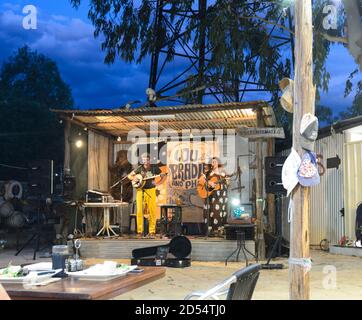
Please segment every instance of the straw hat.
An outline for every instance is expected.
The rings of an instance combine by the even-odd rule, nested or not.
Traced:
[[[282,95],[280,99],[280,102],[282,106],[287,112],[292,113],[293,113],[293,107],[294,81],[288,78],[284,78],[279,82],[279,86],[282,91]]]

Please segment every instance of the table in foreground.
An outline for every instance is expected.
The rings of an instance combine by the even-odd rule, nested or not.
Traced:
[[[165,276],[166,268],[160,267],[144,267],[144,272],[140,273],[130,273],[122,277],[108,281],[96,281],[80,280],[69,277],[63,279],[45,286],[34,286],[30,288],[24,288],[22,284],[14,284],[4,283],[3,285],[11,299],[32,300],[30,299],[41,300],[91,300],[98,299],[102,300],[112,298],[159,279]]]

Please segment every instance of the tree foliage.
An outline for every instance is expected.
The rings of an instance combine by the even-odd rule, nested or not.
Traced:
[[[282,0],[274,1],[276,5],[247,0],[223,0],[209,1],[204,19],[190,19],[189,25],[183,26],[184,17],[179,15],[186,12],[198,15],[195,11],[198,1],[188,0],[161,1],[168,14],[166,18],[156,21],[156,1],[142,0],[136,6],[135,1],[127,0],[89,0],[89,9],[88,16],[95,27],[94,37],[103,36],[102,48],[105,52],[105,63],[113,63],[117,57],[127,62],[134,62],[139,63],[158,48],[163,48],[167,53],[167,61],[174,60],[177,46],[182,45],[187,46],[194,52],[199,52],[200,36],[200,29],[204,28],[206,36],[205,47],[207,61],[203,75],[203,83],[223,90],[237,100],[239,93],[240,80],[245,75],[259,83],[258,87],[275,90],[277,82],[284,76],[289,76],[291,71],[291,60],[283,56],[283,48],[275,46],[275,41],[269,37],[271,30],[279,30],[280,26],[267,26],[259,19],[269,19],[276,22],[283,12]],[[196,76],[187,80],[188,89],[193,89],[199,84]],[[79,7],[81,0],[70,0],[74,7]],[[177,41],[173,40],[176,33]],[[260,16],[255,17],[256,11]]]
[[[346,111],[340,113],[340,118],[342,119],[346,119],[362,115],[362,81],[360,81],[357,83],[356,94],[353,101],[352,105],[346,109]]]
[[[0,155],[0,161],[8,163],[16,163],[36,159],[50,159],[62,161],[63,149],[63,133],[62,128],[55,114],[50,112],[49,108],[68,108],[73,106],[73,100],[70,88],[62,80],[56,63],[43,55],[33,51],[26,47],[21,48],[4,63],[0,71],[0,147],[2,151]]]
[[[224,92],[223,99],[235,101],[241,98],[239,93],[245,79],[256,83],[256,88],[269,90],[273,106],[281,123],[290,126],[291,117],[285,113],[279,104],[278,82],[284,77],[291,77],[293,65],[286,51],[292,52],[290,46],[277,47],[275,39],[268,36],[272,33],[286,37],[291,35],[287,22],[286,8],[290,7],[290,1],[285,0],[267,1],[237,0],[209,0],[205,19],[190,19],[188,26],[183,26],[183,13],[192,14],[198,18],[198,0],[151,1],[147,0],[134,1],[130,0],[86,0],[89,5],[88,15],[95,28],[95,37],[102,36],[102,49],[105,53],[105,62],[109,64],[114,62],[118,57],[127,62],[140,63],[157,49],[162,48],[167,52],[167,60],[172,61],[179,45],[189,46],[197,55],[199,51],[200,31],[203,27],[206,34],[206,43],[207,61],[202,75],[205,88],[212,87],[214,91]],[[339,11],[337,28],[325,30],[323,23],[327,15],[322,9],[331,4],[330,0],[313,0],[313,15],[314,37],[313,51],[314,69],[314,80],[317,90],[316,105],[319,105],[321,91],[327,92],[331,75],[326,68],[326,62],[332,44],[331,39],[345,38],[345,28],[348,23],[346,13]],[[197,99],[200,77],[188,73],[184,76],[185,87],[178,91],[183,94],[184,102],[191,103]],[[158,1],[169,14],[167,19],[156,20],[156,5]],[[327,122],[331,120],[329,110],[324,105],[319,115]],[[77,8],[82,0],[70,0],[73,6]],[[352,91],[352,79],[345,89]],[[172,40],[175,32],[177,36],[177,41]]]

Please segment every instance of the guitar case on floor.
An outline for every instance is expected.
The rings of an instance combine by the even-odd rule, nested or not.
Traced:
[[[165,266],[169,267],[180,268],[189,267],[191,264],[191,258],[188,258],[191,252],[192,248],[190,240],[184,236],[176,236],[171,240],[169,244],[164,245],[141,248],[134,249],[132,252],[132,256],[131,263],[132,265],[136,264],[140,266]]]

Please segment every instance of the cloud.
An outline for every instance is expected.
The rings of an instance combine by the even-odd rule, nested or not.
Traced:
[[[14,11],[19,11],[21,8],[19,4],[14,4],[6,2],[7,3],[4,3],[0,6],[4,9],[6,9]]]
[[[68,19],[68,17],[61,15],[51,15],[51,18],[55,21],[67,21]]]
[[[0,46],[7,49],[0,53],[0,61],[5,59],[19,48],[25,44],[56,61],[64,81],[71,86],[76,105],[82,108],[108,107],[119,106],[130,100],[140,99],[145,100],[145,90],[148,84],[148,67],[142,63],[142,67],[135,65],[130,65],[121,61],[109,66],[104,64],[104,54],[101,50],[101,39],[94,39],[93,33],[94,29],[92,25],[80,19],[68,17],[61,15],[47,15],[42,12],[38,17],[38,28],[34,30],[23,30],[22,25],[23,16],[17,14],[11,10],[7,10],[0,14]]]

